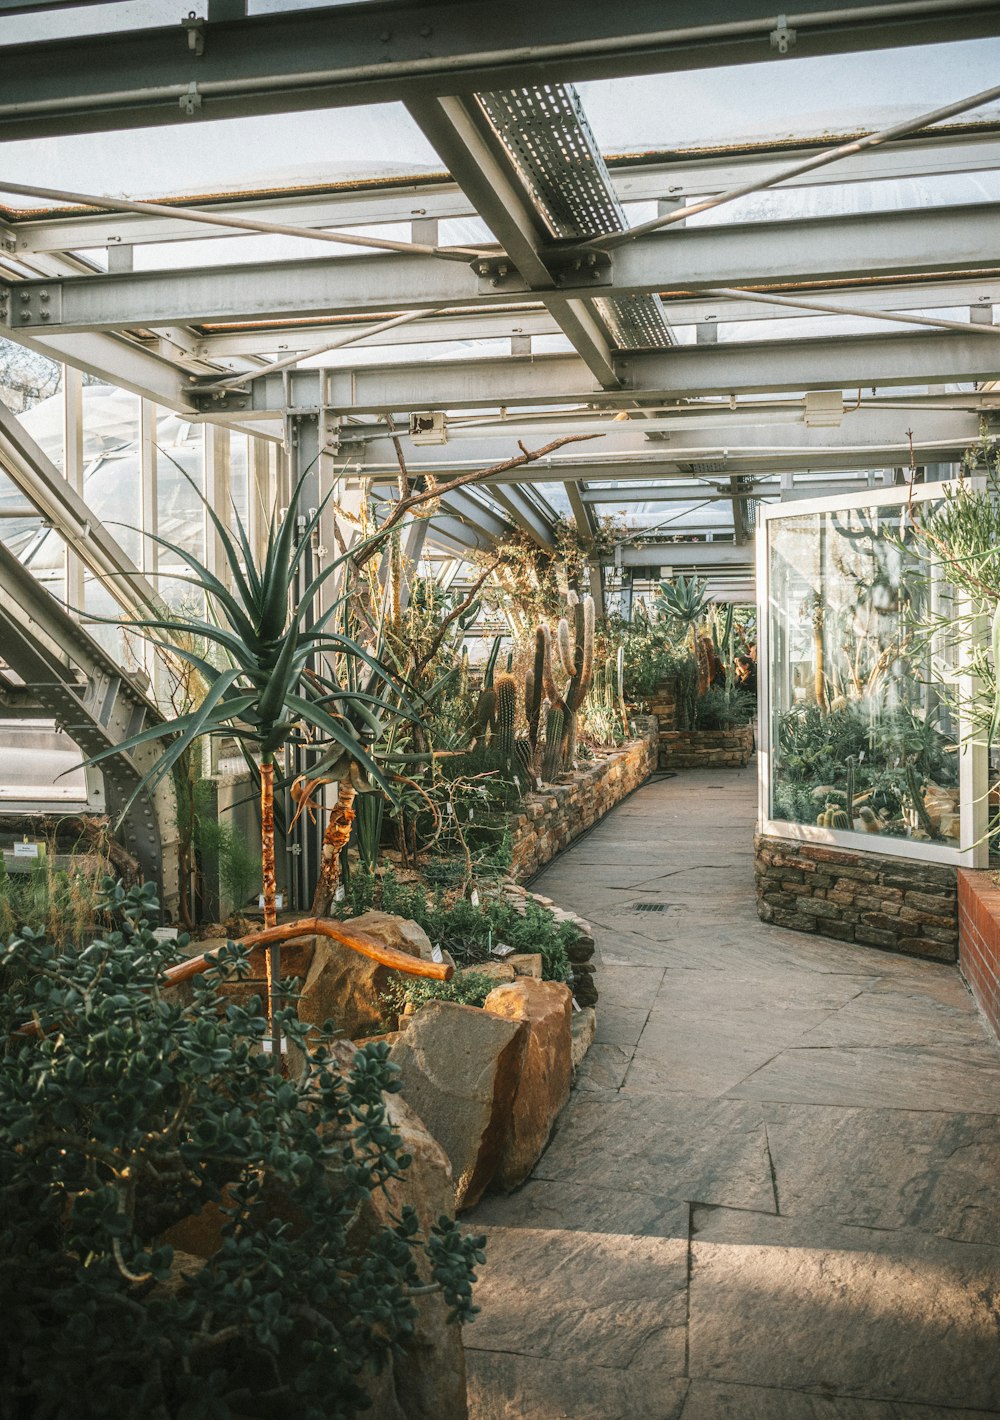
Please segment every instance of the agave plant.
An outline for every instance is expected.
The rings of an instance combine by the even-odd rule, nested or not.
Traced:
[[[686,631],[688,643],[698,665],[698,695],[704,695],[712,681],[711,651],[712,640],[699,633],[710,604],[706,581],[694,576],[687,578],[680,576],[673,580],[661,582],[655,603],[656,611],[666,619],[675,623]]]
[[[707,583],[702,579],[694,576],[687,578],[680,576],[673,580],[661,582],[654,606],[660,615],[677,622],[687,631],[692,634],[696,633],[704,618],[709,605]]]
[[[297,540],[295,536],[306,471],[295,487],[283,520],[273,512],[262,562],[257,565],[245,526],[236,516],[232,532],[206,502],[205,506],[232,575],[229,586],[189,554],[162,538],[155,539],[192,570],[185,579],[203,591],[209,608],[205,615],[180,611],[133,623],[167,656],[194,669],[205,690],[198,707],[169,721],[149,727],[88,762],[162,738],[165,750],[144,781],[151,788],[171,773],[179,760],[201,736],[237,738],[255,772],[259,762],[264,926],[276,925],[275,834],[274,800],[276,764],[289,744],[308,744],[315,755],[308,783],[299,791],[300,809],[309,805],[312,787],[336,780],[342,788],[326,834],[321,880],[325,891],[336,877],[340,851],[327,851],[350,826],[355,789],[377,786],[392,798],[392,786],[370,750],[389,719],[416,714],[391,671],[345,631],[344,596],[313,622],[312,614],[317,594],[349,554],[326,565],[298,597],[296,593],[303,555],[324,508],[313,511]],[[272,946],[267,957],[269,1019],[274,1030],[280,979],[279,947]],[[272,1042],[277,1064],[279,1041]]]

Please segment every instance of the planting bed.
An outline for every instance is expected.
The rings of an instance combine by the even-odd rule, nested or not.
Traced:
[[[641,737],[604,754],[593,762],[564,777],[564,781],[527,796],[519,812],[512,819],[513,842],[511,876],[523,882],[642,783],[656,767],[657,749],[657,721],[651,717],[639,717],[636,725],[644,730]]]

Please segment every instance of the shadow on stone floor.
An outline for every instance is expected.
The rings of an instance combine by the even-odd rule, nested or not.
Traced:
[[[752,849],[755,778],[751,768],[720,782],[717,770],[649,783],[543,872],[538,890],[591,919],[599,946],[598,1034],[549,1147],[521,1192],[484,1200],[469,1218],[490,1240],[477,1297],[483,1313],[467,1331],[472,1420],[936,1420],[1000,1415],[1000,1051],[986,1033],[956,969],[763,926],[755,914]],[[636,913],[635,900],[668,902],[663,913]]]

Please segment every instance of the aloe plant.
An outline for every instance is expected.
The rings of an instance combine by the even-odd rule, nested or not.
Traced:
[[[349,829],[354,790],[374,783],[392,799],[391,785],[370,750],[370,743],[381,735],[386,717],[413,712],[402,688],[378,659],[338,626],[345,597],[312,622],[317,594],[349,554],[330,563],[297,595],[302,558],[322,513],[322,506],[307,519],[298,541],[295,534],[307,470],[295,487],[283,520],[273,512],[262,561],[257,564],[245,527],[237,516],[232,532],[209,505],[205,504],[230,572],[229,585],[186,552],[162,538],[154,539],[192,569],[186,580],[203,590],[209,608],[204,616],[172,611],[133,624],[167,655],[191,667],[201,679],[205,692],[196,708],[172,720],[149,727],[88,761],[95,764],[110,754],[162,738],[165,750],[144,781],[150,789],[171,772],[180,758],[200,737],[236,737],[256,773],[259,761],[264,927],[276,925],[275,833],[274,802],[276,762],[289,743],[306,743],[319,754],[299,802],[308,804],[311,787],[334,779],[342,786],[338,808]],[[273,946],[267,956],[269,1016],[273,1026],[277,1012],[280,975],[280,948]],[[320,881],[336,873],[337,860],[325,859]],[[273,1040],[276,1064],[280,1042]]]

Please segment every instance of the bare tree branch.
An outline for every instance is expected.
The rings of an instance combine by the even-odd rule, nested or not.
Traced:
[[[521,466],[535,462],[565,445],[604,437],[599,433],[560,436],[538,450],[529,450],[519,441],[520,454],[483,469],[471,471],[457,476],[448,482],[427,490],[411,494],[397,502],[389,516],[378,531],[370,538],[354,560],[355,569],[359,569],[373,557],[394,527],[415,507],[444,496],[458,488],[482,481]]]

